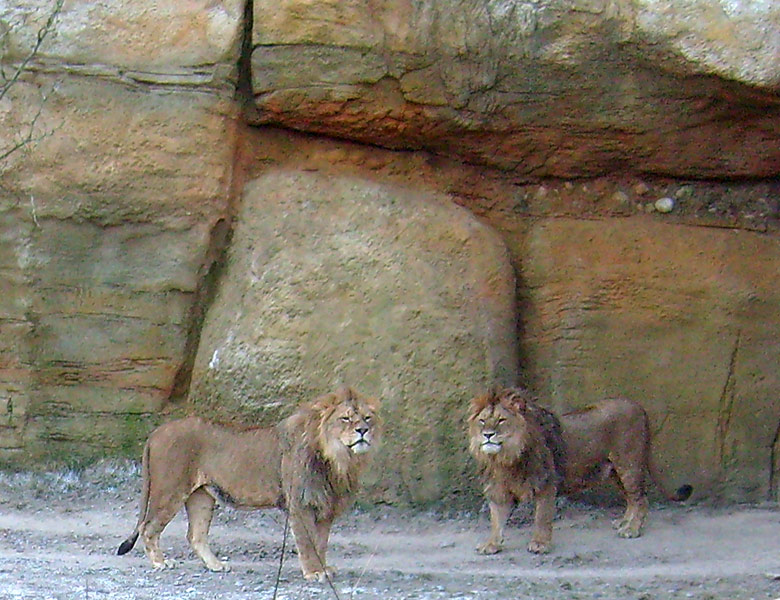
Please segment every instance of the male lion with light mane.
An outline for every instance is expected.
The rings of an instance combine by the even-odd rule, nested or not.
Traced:
[[[164,424],[152,432],[144,448],[142,464],[142,491],[140,515],[134,531],[119,547],[118,554],[126,554],[141,535],[148,556],[156,570],[174,566],[159,549],[159,535],[184,504],[189,521],[187,537],[194,552],[212,572],[230,570],[209,549],[207,538],[216,499],[247,509],[278,507],[288,511],[304,577],[308,580],[325,581],[336,571],[326,563],[326,549],[332,523],[350,504],[358,485],[358,478],[379,438],[378,402],[360,395],[347,386],[303,405],[275,427],[242,429],[191,417]]]
[[[550,547],[556,495],[579,491],[610,478],[617,482],[626,500],[625,515],[614,523],[619,536],[627,538],[638,537],[649,509],[645,489],[645,475],[649,473],[668,500],[685,501],[693,491],[690,485],[684,485],[674,494],[667,493],[659,482],[652,465],[648,418],[643,408],[634,402],[622,399],[606,400],[583,410],[563,415],[559,418],[539,405],[526,389],[509,388],[490,392],[472,400],[468,420],[471,452],[480,464],[486,478],[485,493],[490,507],[491,533],[487,541],[476,548],[480,554],[494,554],[502,550],[505,525],[517,501],[535,500],[534,528],[528,550],[535,553],[548,552]]]

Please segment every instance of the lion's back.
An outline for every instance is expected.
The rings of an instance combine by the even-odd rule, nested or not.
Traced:
[[[590,436],[600,434],[610,436],[618,434],[624,435],[628,433],[646,435],[647,423],[647,414],[641,405],[634,401],[623,398],[612,398],[598,402],[580,410],[567,413],[561,416],[561,423],[566,431],[579,431]]]

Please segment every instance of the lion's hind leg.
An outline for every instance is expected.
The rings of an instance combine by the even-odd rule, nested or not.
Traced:
[[[527,548],[529,552],[536,553],[544,553],[549,552],[552,541],[552,524],[555,512],[555,500],[557,491],[554,485],[548,485],[534,495],[535,504],[534,527],[532,538]]]
[[[645,491],[644,480],[644,472],[631,465],[614,464],[616,479],[623,493],[626,503],[625,513],[621,518],[614,521],[613,525],[617,531],[619,537],[628,538],[634,538],[639,537],[649,510],[649,506]]]
[[[159,539],[162,532],[169,522],[176,514],[177,510],[156,513],[153,518],[141,524],[140,530],[140,534],[144,544],[145,553],[152,563],[153,568],[158,570],[172,568],[175,566],[175,562],[166,558],[160,549],[159,544]]]
[[[185,506],[188,518],[188,527],[187,538],[194,552],[203,562],[209,571],[222,572],[230,571],[230,567],[215,556],[209,547],[207,537],[212,519],[215,500],[202,486],[194,491],[185,502]]]
[[[151,493],[149,507],[145,518],[139,527],[139,532],[144,544],[145,552],[152,563],[153,568],[158,570],[171,568],[175,567],[175,561],[166,559],[159,546],[159,539],[162,532],[181,507],[184,500],[183,496],[169,493],[161,497],[156,497]]]

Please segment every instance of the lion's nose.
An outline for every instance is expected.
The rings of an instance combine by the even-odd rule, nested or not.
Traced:
[[[356,432],[363,436],[369,431],[369,428],[365,426],[361,426],[356,428]]]
[[[493,431],[489,432],[483,432],[483,435],[487,442],[488,441],[495,435],[495,432],[491,432]]]

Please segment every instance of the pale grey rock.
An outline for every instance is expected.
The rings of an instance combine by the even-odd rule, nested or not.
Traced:
[[[657,200],[653,203],[653,206],[657,212],[665,214],[672,212],[675,206],[675,203],[673,199],[668,197],[664,197]]]

